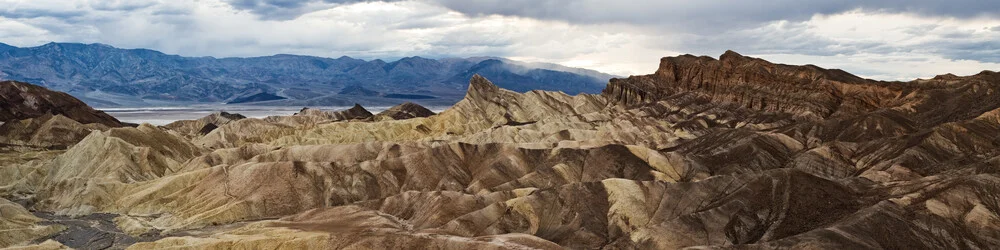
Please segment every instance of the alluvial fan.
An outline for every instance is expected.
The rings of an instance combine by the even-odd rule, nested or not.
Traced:
[[[840,70],[776,64],[728,51],[718,59],[688,55],[663,58],[655,74],[611,80],[602,94],[570,96],[561,92],[532,91],[519,93],[502,89],[479,75],[472,76],[465,98],[449,109],[437,114],[410,102],[374,115],[359,105],[339,112],[305,108],[295,115],[257,119],[224,113],[158,127],[145,124],[129,128],[93,109],[58,104],[79,102],[68,95],[45,94],[61,100],[32,101],[32,107],[12,107],[0,113],[0,196],[0,247],[33,245],[42,248],[99,246],[66,241],[64,230],[75,227],[55,218],[107,218],[93,225],[115,224],[104,236],[138,241],[129,248],[279,248],[560,249],[799,248],[842,249],[991,249],[1000,243],[1000,73],[987,71],[971,76],[946,75],[907,82],[884,82],[860,78]],[[41,88],[22,83],[0,82],[0,97],[36,100]],[[37,217],[31,211],[54,215]]]

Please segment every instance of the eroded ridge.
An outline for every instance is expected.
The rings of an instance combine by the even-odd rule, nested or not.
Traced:
[[[718,59],[688,55],[664,58],[655,74],[611,80],[602,94],[572,96],[559,92],[534,91],[519,93],[503,89],[478,75],[471,77],[465,98],[449,109],[437,114],[415,104],[404,104],[374,115],[358,105],[343,111],[304,109],[296,115],[258,119],[222,113],[160,127],[145,125],[123,128],[58,114],[42,114],[4,122],[0,190],[5,214],[0,222],[2,246],[27,245],[58,248],[67,226],[51,218],[104,218],[111,215],[116,238],[138,241],[130,248],[272,248],[609,249],[750,248],[917,249],[987,249],[1000,244],[1000,188],[998,148],[1000,144],[1000,74],[988,70],[973,76],[946,75],[908,82],[884,82],[865,79],[840,70],[776,64],[728,51]],[[71,136],[55,138],[52,131],[69,131]],[[51,216],[35,217],[30,210]]]

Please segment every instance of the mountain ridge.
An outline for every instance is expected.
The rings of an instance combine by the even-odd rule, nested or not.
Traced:
[[[448,105],[458,101],[463,94],[464,83],[449,80],[479,63],[477,58],[451,58],[433,59],[416,56],[406,57],[390,62],[377,59],[369,61],[343,56],[336,58],[286,54],[252,57],[188,57],[168,54],[150,49],[121,49],[102,44],[53,43],[32,47],[0,47],[0,78],[35,83],[52,89],[69,93],[91,104],[101,106],[154,106],[158,103],[222,103],[262,92],[283,97],[289,100],[266,102],[272,105],[312,105],[354,103],[350,98],[337,95],[344,87],[363,86],[396,97],[405,97],[409,94],[427,95],[433,93],[433,99],[412,100],[433,105]],[[530,69],[537,69],[530,78],[554,80],[532,82],[532,89],[578,91],[597,94],[612,76],[591,71],[551,65],[530,66],[526,63],[503,59],[504,69],[517,74],[527,74]],[[381,96],[358,100],[364,104],[396,104],[411,100]],[[509,82],[499,79],[497,84],[504,86],[525,83]],[[580,74],[558,70],[571,70]]]

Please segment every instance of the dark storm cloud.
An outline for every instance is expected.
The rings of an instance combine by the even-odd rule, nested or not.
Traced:
[[[838,1],[816,0],[778,0],[770,1],[748,0],[658,1],[636,0],[482,0],[478,1],[460,0],[413,0],[437,4],[471,16],[490,15],[499,15],[525,17],[543,20],[555,20],[583,24],[595,24],[616,23],[658,27],[666,31],[679,31],[699,33],[713,33],[742,28],[755,27],[761,23],[778,20],[801,21],[809,18],[816,14],[834,14],[857,9],[876,11],[912,13],[929,16],[944,16],[962,18],[989,16],[1000,16],[1000,1],[964,0],[943,1],[921,0],[916,1],[894,0],[875,0],[871,1],[851,0]],[[373,0],[228,0],[237,9],[252,11],[263,19],[290,19],[315,9],[305,8],[311,4],[340,4],[377,1]],[[399,0],[380,0],[384,2],[394,2]]]
[[[246,10],[258,15],[263,19],[272,20],[283,20],[292,19],[309,12],[319,10],[315,8],[308,8],[313,4],[319,4],[319,9],[332,7],[336,5],[364,2],[373,2],[377,1],[386,2],[393,2],[399,0],[227,0],[225,1],[238,10]]]
[[[0,6],[0,17],[15,19],[25,19],[46,17],[64,20],[72,19],[90,14],[94,11],[135,11],[155,6],[156,2],[142,1],[101,1],[85,4],[87,5],[79,5],[69,8],[47,8],[42,6],[32,5],[20,5]]]
[[[233,0],[227,2],[234,7],[240,9],[250,9],[255,10],[259,8],[296,8],[300,7],[306,3],[313,1],[293,0]]]
[[[731,28],[752,27],[762,22],[778,20],[801,21],[809,18],[815,14],[834,14],[857,9],[876,11],[912,13],[929,16],[943,16],[963,18],[1000,15],[1000,1],[959,0],[949,1],[934,1],[926,0],[914,1],[892,0],[861,1],[855,0],[837,1],[815,0],[780,0],[770,1],[748,0],[723,1],[717,0],[695,1],[652,1],[630,0],[607,1],[589,0],[497,0],[477,1],[455,0],[434,0],[449,8],[470,15],[488,15],[493,14],[528,17],[549,20],[560,20],[575,23],[622,23],[658,26],[697,32],[701,31],[714,32]]]
[[[229,0],[228,3],[235,8],[241,10],[246,10],[258,15],[263,19],[291,19],[309,11],[303,8],[304,5],[313,1],[289,0]]]
[[[50,17],[60,19],[68,19],[81,16],[88,14],[88,12],[80,10],[55,10],[33,9],[20,8],[18,9],[0,9],[0,17],[17,19],[24,18],[29,18]]]
[[[973,60],[983,62],[987,62],[1000,63],[1000,41],[969,41],[953,40],[955,41],[938,42],[921,45],[921,48],[932,48],[931,51],[937,54],[943,55],[946,59]]]
[[[105,11],[133,11],[148,8],[157,4],[151,1],[136,2],[124,1],[126,2],[112,1],[100,1],[102,2],[91,3],[90,5],[94,10]]]
[[[725,50],[734,50],[744,54],[792,54],[821,56],[868,54],[883,55],[902,53],[921,53],[938,55],[946,59],[959,60],[972,60],[982,62],[1000,63],[1000,41],[986,37],[977,37],[973,31],[951,31],[936,33],[931,32],[940,27],[936,25],[925,25],[908,28],[903,32],[914,35],[934,38],[927,41],[902,45],[890,42],[870,41],[839,42],[829,38],[818,36],[806,31],[806,27],[800,23],[788,23],[779,28],[774,28],[730,31],[710,36],[699,36],[684,40],[677,46],[687,53],[712,55]]]

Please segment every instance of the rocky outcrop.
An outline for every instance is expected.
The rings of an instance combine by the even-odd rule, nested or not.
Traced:
[[[555,117],[577,117],[602,110],[608,103],[598,95],[585,95],[571,96],[557,92],[533,91],[525,93],[518,93],[500,88],[481,76],[477,76],[472,79],[467,96],[453,107],[434,116],[389,122],[326,122],[327,118],[309,119],[318,116],[302,115],[264,119],[247,119],[221,127],[205,136],[195,140],[196,144],[212,148],[237,147],[251,143],[265,143],[275,145],[302,145],[354,143],[373,141],[390,141],[394,142],[428,140],[454,140],[459,136],[481,132],[488,129],[503,127],[507,125],[524,125]]]
[[[97,123],[110,127],[120,127],[124,125],[113,117],[101,111],[97,111],[75,98],[65,93],[52,91],[42,87],[26,83],[13,81],[1,81],[0,86],[0,121],[6,122],[41,117],[45,115],[62,115],[83,124]]]
[[[238,120],[245,119],[246,117],[240,114],[235,114],[222,111],[194,120],[184,120],[173,122],[163,126],[166,129],[175,131],[182,135],[189,137],[194,137],[207,134],[218,127]]]
[[[353,107],[345,110],[331,112],[308,108],[304,108],[294,115],[301,116],[314,116],[327,119],[331,121],[335,121],[358,120],[370,118],[374,115],[359,104],[355,104]]]
[[[16,121],[8,122],[0,125],[0,144],[12,146],[21,146],[43,148],[64,149],[75,144],[94,131],[104,131],[110,128],[99,123],[82,124],[65,116],[45,114],[39,117]]]
[[[374,116],[373,120],[377,121],[390,120],[403,120],[421,117],[427,117],[435,115],[434,112],[418,104],[408,102],[392,107]]]
[[[0,198],[0,247],[6,248],[21,245],[25,245],[36,239],[43,238],[61,231],[66,228],[59,225],[48,225],[40,224],[46,220],[33,215],[27,210],[19,204]]]
[[[202,154],[202,150],[182,138],[147,124],[143,124],[137,128],[117,128],[104,132],[95,131],[65,152],[46,164],[47,172],[40,186],[37,206],[62,215],[83,215],[95,212],[93,208],[117,194],[112,190],[116,185],[153,180],[179,172],[182,163]]]
[[[864,121],[849,119],[885,119],[925,127],[929,127],[946,122],[973,118],[1000,105],[1000,99],[995,96],[996,87],[990,82],[997,81],[998,73],[988,71],[969,77],[943,76],[927,80],[917,80],[905,83],[876,81],[861,78],[840,70],[820,68],[812,65],[796,66],[771,63],[761,59],[743,56],[735,52],[728,51],[718,59],[688,55],[662,58],[659,69],[654,74],[612,80],[602,94],[617,103],[634,106],[671,98],[679,94],[699,96],[709,101],[735,105],[760,112],[786,113],[814,119],[826,119],[829,125],[838,120],[849,125]],[[962,107],[959,103],[980,102],[973,107]]]

